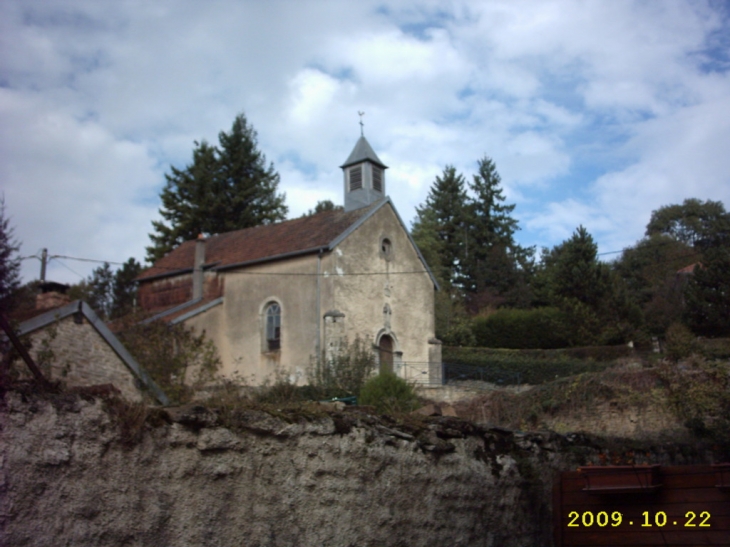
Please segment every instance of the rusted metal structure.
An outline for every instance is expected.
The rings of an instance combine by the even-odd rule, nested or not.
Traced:
[[[581,468],[577,471],[562,473],[554,488],[553,510],[555,547],[608,546],[698,546],[703,545],[730,546],[730,463],[712,465],[668,466],[601,466]]]

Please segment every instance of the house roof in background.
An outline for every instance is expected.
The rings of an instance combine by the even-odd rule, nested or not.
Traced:
[[[18,330],[18,335],[22,336],[43,328],[77,313],[81,313],[118,356],[132,373],[162,405],[170,404],[167,396],[152,379],[147,372],[134,358],[87,303],[78,300],[62,306],[52,309],[20,324]]]

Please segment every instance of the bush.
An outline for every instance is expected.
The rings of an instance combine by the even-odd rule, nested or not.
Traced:
[[[148,372],[155,382],[168,396],[173,403],[185,402],[191,399],[196,387],[214,379],[221,365],[221,361],[211,340],[207,339],[204,332],[199,334],[181,324],[172,325],[159,320],[144,324],[137,318],[129,318],[131,325],[118,334],[118,338],[143,368]]]
[[[730,364],[720,361],[709,361],[701,357],[694,356],[677,364],[665,362],[657,369],[668,391],[670,404],[675,413],[695,435],[701,438],[707,438],[716,443],[725,451],[730,451]]]
[[[520,309],[501,309],[489,316],[476,318],[473,322],[473,329],[476,345],[482,347],[518,349],[548,349],[568,346],[567,336],[563,335],[565,318],[563,312],[556,308],[537,308],[528,310]]]
[[[419,404],[413,386],[401,378],[392,373],[382,373],[367,381],[360,392],[359,404],[374,406],[378,412],[390,414],[408,412],[416,409]]]
[[[686,358],[699,351],[699,346],[694,335],[689,329],[679,322],[674,322],[667,330],[665,337],[665,344],[666,354],[668,358],[675,361]]]
[[[314,398],[326,398],[350,396],[358,396],[367,379],[371,376],[376,366],[375,356],[370,349],[368,341],[356,337],[352,345],[345,339],[336,354],[329,357],[323,354],[319,360],[313,361],[308,371],[309,389]]]

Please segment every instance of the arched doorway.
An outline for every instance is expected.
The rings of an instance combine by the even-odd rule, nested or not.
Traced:
[[[393,373],[394,369],[393,365],[394,361],[393,357],[394,355],[394,346],[393,339],[388,335],[383,335],[380,339],[378,347],[379,353],[380,373]]]

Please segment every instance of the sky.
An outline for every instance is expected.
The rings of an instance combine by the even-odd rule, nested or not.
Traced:
[[[386,166],[386,191],[409,226],[437,176],[450,164],[470,180],[484,155],[495,161],[507,200],[520,227],[516,240],[524,246],[552,247],[567,239],[580,224],[588,229],[605,260],[641,239],[653,210],[691,198],[720,201],[730,210],[730,2],[693,0],[632,1],[550,0],[431,1],[155,0],[1,0],[0,5],[0,196],[21,247],[23,281],[39,278],[41,249],[55,257],[48,265],[47,280],[76,284],[100,264],[74,258],[122,263],[131,257],[144,261],[152,220],[159,220],[159,195],[171,166],[183,168],[190,163],[195,140],[214,143],[242,112],[257,132],[259,148],[280,174],[290,218],[299,217],[321,200],[343,203],[341,166],[360,136],[359,112],[363,112],[364,134]]]

